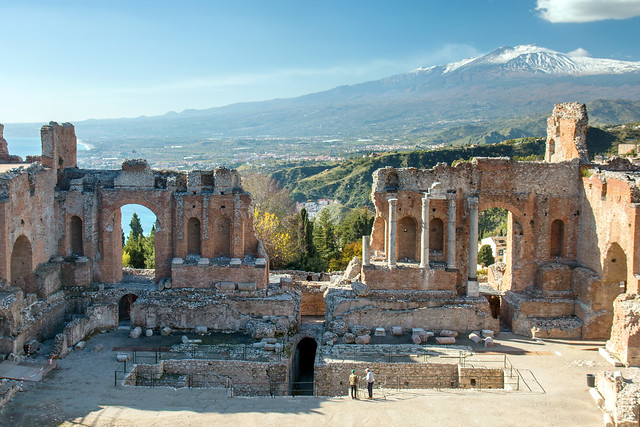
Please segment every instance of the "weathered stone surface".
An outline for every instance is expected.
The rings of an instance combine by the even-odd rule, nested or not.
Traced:
[[[374,333],[375,336],[386,336],[386,333],[385,328],[381,327],[376,327]]]
[[[484,346],[487,347],[491,347],[495,346],[495,343],[492,337],[486,337],[484,341]]]
[[[352,333],[346,332],[343,337],[343,342],[346,344],[351,344],[355,343],[355,340],[356,336]]]
[[[145,331],[145,335],[146,337],[150,337],[153,336],[153,330],[151,329],[146,329]]]
[[[456,338],[451,336],[446,336],[442,337],[436,337],[436,343],[439,344],[455,344],[456,340]]]
[[[418,334],[413,334],[412,336],[412,340],[414,344],[420,344],[422,343],[422,339],[420,335]]]
[[[333,345],[337,342],[338,338],[338,335],[332,332],[328,331],[323,334],[323,344],[328,345]]]
[[[393,326],[392,329],[392,335],[395,336],[402,336],[403,333],[402,328],[403,327],[397,326]]]
[[[185,335],[184,334],[181,338],[182,343],[184,344],[188,344],[189,342],[189,338]]]
[[[77,350],[79,350],[81,351],[85,349],[87,343],[85,342],[87,341],[80,341],[73,347]]]
[[[362,262],[360,258],[355,255],[349,263],[344,273],[343,277],[343,281],[348,282],[346,283],[353,281],[360,273],[362,266]]]
[[[492,330],[483,330],[481,331],[482,337],[486,338],[489,337],[493,338],[494,336],[494,331]]]
[[[454,337],[454,338],[458,336],[458,331],[448,330],[444,329],[446,330],[441,330],[440,335],[442,337]]]
[[[330,328],[332,332],[333,332],[339,336],[343,335],[349,331],[349,327],[348,326],[345,322],[339,321],[333,321],[335,322],[331,322]]]
[[[130,355],[126,353],[118,353],[116,356],[116,360],[119,362],[124,362],[129,360],[130,359]]]
[[[199,334],[206,334],[208,330],[206,326],[199,325],[195,327],[195,332]]]
[[[172,334],[172,329],[169,327],[165,327],[161,329],[161,335],[164,336],[168,336]]]
[[[140,327],[136,327],[132,328],[129,334],[129,337],[135,339],[139,338],[141,336],[142,332],[142,328]]]
[[[482,341],[482,338],[478,335],[475,333],[470,333],[468,337],[469,339],[475,343],[478,343]]]
[[[371,336],[369,335],[359,335],[361,336],[356,336],[355,340],[355,344],[369,344],[371,339]]]
[[[351,283],[351,287],[356,296],[360,297],[364,297],[369,295],[371,291],[369,287],[363,283],[359,281],[354,281],[356,282]]]

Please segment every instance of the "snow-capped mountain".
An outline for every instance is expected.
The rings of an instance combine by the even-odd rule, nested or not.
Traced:
[[[561,76],[579,76],[613,74],[621,74],[640,71],[640,62],[625,61],[578,56],[574,56],[533,45],[521,45],[514,47],[502,47],[485,55],[439,66],[414,69],[412,73],[438,74],[443,75],[455,73],[475,72],[487,69],[500,70],[504,73],[508,73],[516,75],[527,74],[543,74]]]

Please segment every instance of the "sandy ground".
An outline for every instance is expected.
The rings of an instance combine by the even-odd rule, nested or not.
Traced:
[[[118,367],[112,347],[134,344],[123,330],[98,335],[91,339],[84,351],[75,351],[67,357],[41,383],[25,383],[25,391],[17,394],[0,415],[0,424],[13,426],[80,425],[100,426],[229,425],[293,426],[338,425],[342,426],[361,425],[410,426],[425,425],[448,426],[602,426],[602,414],[589,395],[585,374],[610,368],[595,349],[603,342],[565,341],[560,340],[538,342],[503,332],[499,337],[497,351],[527,350],[527,355],[508,355],[516,368],[520,369],[528,386],[522,384],[520,391],[490,390],[486,391],[466,390],[376,390],[374,401],[353,400],[345,396],[332,398],[299,397],[257,398],[227,397],[223,390],[114,387],[114,372]],[[105,349],[94,351],[100,344]]]

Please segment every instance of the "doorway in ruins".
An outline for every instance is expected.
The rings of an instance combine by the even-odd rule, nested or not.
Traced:
[[[482,209],[479,214],[478,227],[478,240],[477,244],[478,256],[477,275],[481,288],[481,292],[490,304],[492,317],[500,318],[501,295],[511,288],[513,269],[517,262],[517,258],[519,243],[523,235],[522,227],[511,210],[506,206],[498,206],[494,205]]]
[[[123,322],[129,321],[131,316],[131,310],[132,304],[138,299],[137,295],[133,294],[125,294],[120,298],[119,303],[119,321]]]
[[[144,206],[137,204],[127,204],[120,207],[121,217],[122,241],[122,264],[124,281],[143,282],[155,279],[155,251],[156,253],[155,235],[156,231],[159,226],[156,215],[151,210]]]
[[[314,372],[317,344],[315,340],[306,336],[300,340],[296,346],[292,362],[291,373],[291,395],[313,395],[314,387]]]
[[[13,246],[11,254],[11,265],[10,276],[12,285],[18,287],[23,290],[24,293],[35,293],[33,274],[32,247],[28,238],[24,235],[20,235],[16,240]]]
[[[620,244],[613,242],[607,251],[603,266],[602,286],[598,296],[601,304],[602,308],[613,311],[613,303],[616,297],[622,293],[626,293],[627,287],[627,258],[625,253]],[[612,327],[613,314],[605,320],[608,323],[602,326],[608,330]]]

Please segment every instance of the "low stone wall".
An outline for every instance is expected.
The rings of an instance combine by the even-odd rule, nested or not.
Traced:
[[[376,381],[376,387],[410,389],[471,388],[504,388],[504,372],[500,369],[473,368],[459,368],[457,364],[435,363],[381,363],[359,362],[330,362],[322,365],[316,366],[314,380],[317,394],[327,396],[338,396],[348,394],[349,384],[348,380],[351,370],[354,369],[359,378],[359,387],[362,393],[366,388],[366,382],[362,379],[367,368],[373,370]]]
[[[244,284],[255,283],[254,289],[266,289],[269,279],[269,272],[267,267],[251,264],[233,264],[233,259],[230,264],[226,265],[204,264],[179,264],[174,261],[172,265],[172,286],[175,288],[183,288],[212,289],[217,287],[221,291],[224,287],[219,286],[220,282],[233,285],[231,291],[241,289]]]
[[[278,330],[284,332],[298,325],[299,317],[300,295],[294,292],[286,292],[266,297],[246,297],[237,295],[217,294],[211,291],[199,290],[173,289],[141,295],[131,307],[131,325],[154,329],[168,326],[174,329],[193,329],[197,326],[205,326],[211,331],[241,331],[247,323],[252,320],[268,321],[276,325]]]
[[[152,378],[158,380],[165,376],[185,376],[190,375],[192,379],[192,386],[198,386],[204,384],[208,384],[215,387],[225,387],[229,378],[232,383],[234,395],[245,396],[288,395],[288,369],[286,360],[275,363],[240,361],[195,360],[189,359],[187,360],[166,360],[154,365],[136,365],[125,381],[125,385],[135,385],[136,376],[141,384],[146,380]]]
[[[92,306],[87,309],[85,317],[76,319],[71,322],[65,327],[63,332],[65,336],[68,345],[72,346],[100,330],[107,329],[112,329],[118,326],[118,304],[110,304],[108,305],[102,305]]]
[[[327,307],[326,313],[327,321],[341,320],[350,325],[362,325],[370,328],[381,327],[389,329],[394,326],[400,326],[406,329],[420,327],[426,330],[434,330],[451,329],[461,332],[484,329],[499,330],[499,320],[492,317],[489,304],[485,298],[467,298],[445,293],[417,292],[402,293],[390,291],[386,292],[380,291],[364,296],[357,297],[352,291],[337,289],[330,289],[327,293],[325,299]]]
[[[418,264],[413,265],[409,264],[398,264],[396,268],[390,269],[385,265],[381,263],[371,264],[362,268],[362,277],[361,281],[372,289],[438,290],[456,292],[457,273],[447,271],[443,268],[421,269]]]
[[[640,370],[632,368],[626,372],[632,374],[633,378],[623,378],[620,372],[616,373],[609,371],[601,371],[596,374],[596,384],[597,390],[604,399],[602,410],[609,414],[617,426],[627,427],[638,426],[640,422],[640,403],[638,397],[640,394],[640,385],[638,381],[640,378]]]

